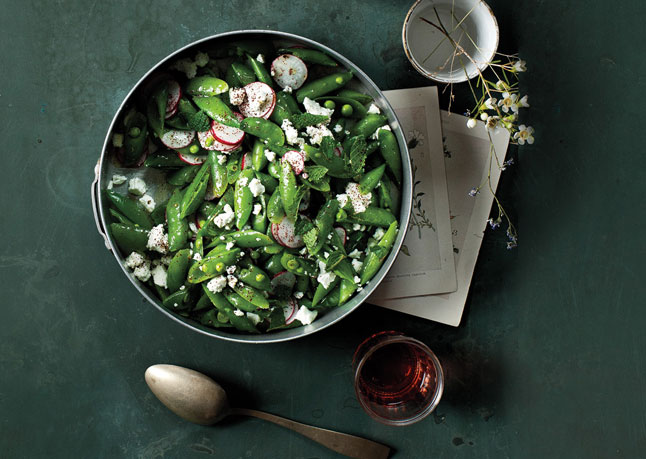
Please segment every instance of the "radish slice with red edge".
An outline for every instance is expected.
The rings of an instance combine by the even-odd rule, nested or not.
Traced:
[[[342,156],[343,151],[341,147],[336,147],[335,146],[334,151],[335,156],[340,157]]]
[[[295,90],[301,87],[307,79],[308,75],[307,67],[301,59],[291,54],[284,54],[275,58],[271,65],[271,74],[277,84],[283,88],[290,87]]]
[[[231,152],[235,150],[240,147],[240,143],[233,145],[227,145],[220,142],[214,138],[212,133],[209,129],[209,131],[202,131],[197,133],[198,139],[200,144],[204,149],[209,150],[214,150],[219,151],[225,153]],[[207,140],[210,138],[211,140]]]
[[[245,136],[245,132],[240,129],[233,127],[227,126],[218,122],[213,119],[210,130],[214,138],[221,143],[228,145],[236,145],[241,143]]]
[[[167,120],[175,116],[178,111],[178,105],[177,105],[170,111],[166,111],[165,118]]]
[[[178,104],[182,94],[181,88],[178,82],[174,80],[170,80],[167,85],[167,96],[166,113],[172,112],[177,110]]]
[[[271,116],[276,103],[276,95],[273,89],[268,85],[262,82],[257,81],[248,84],[244,86],[246,94],[245,102],[239,105],[240,113],[245,117],[261,117],[267,119]]]
[[[241,163],[241,170],[243,170],[247,168],[251,168],[252,166],[251,158],[250,153],[245,153],[242,158]]]
[[[291,165],[292,169],[297,176],[302,173],[305,167],[305,163],[303,155],[298,151],[294,150],[290,150],[283,155],[282,160],[287,162]]]
[[[169,148],[174,149],[178,149],[186,147],[190,145],[194,141],[195,137],[195,131],[171,130],[167,130],[161,137],[160,139],[163,144]]]
[[[187,164],[192,165],[199,165],[204,163],[206,159],[206,156],[200,156],[189,154],[183,154],[178,152],[178,155],[179,159]]]
[[[289,298],[287,304],[283,309],[285,320],[285,325],[290,325],[296,318],[297,313],[298,309],[298,304],[293,298]]]
[[[295,230],[294,223],[286,217],[284,217],[279,224],[272,223],[271,229],[274,239],[282,246],[290,248],[299,248],[304,245],[302,237],[295,234]]]
[[[288,271],[281,271],[272,277],[271,284],[272,290],[274,290],[278,287],[283,287],[291,289],[295,286],[296,282],[296,276],[292,273]]]
[[[342,227],[335,227],[334,229],[337,233],[343,245],[345,246],[347,239],[347,234],[346,230]]]

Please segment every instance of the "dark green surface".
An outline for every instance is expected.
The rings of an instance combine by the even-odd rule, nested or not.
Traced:
[[[300,341],[263,347],[226,343],[196,334],[168,319],[142,300],[105,248],[93,224],[89,193],[94,167],[109,123],[122,98],[147,69],[176,48],[208,35],[240,28],[272,28],[301,34],[333,47],[359,65],[384,89],[426,85],[403,57],[399,28],[411,1],[297,1],[286,7],[277,2],[172,2],[172,8],[153,2],[1,2],[0,28],[3,69],[0,75],[0,132],[3,144],[0,274],[4,294],[0,344],[0,449],[3,457],[123,457],[320,458],[337,456],[298,436],[257,420],[241,420],[210,428],[187,424],[166,410],[147,389],[142,374],[150,363],[174,363],[203,371],[224,384],[235,404],[267,410],[293,419],[368,437],[393,446],[396,458],[443,458],[646,457],[646,356],[644,268],[644,212],[643,95],[646,66],[643,56],[645,5],[640,1],[490,1],[502,29],[502,50],[519,51],[530,69],[521,82],[532,104],[527,121],[536,128],[537,144],[519,149],[516,166],[503,174],[500,195],[519,222],[520,248],[508,253],[503,233],[486,233],[462,326],[455,329],[365,305],[337,326]],[[438,352],[448,374],[447,392],[435,415],[409,428],[388,428],[373,421],[359,409],[351,385],[351,359],[354,348],[367,334],[392,327],[423,340]],[[458,99],[454,107],[467,108],[466,98]]]

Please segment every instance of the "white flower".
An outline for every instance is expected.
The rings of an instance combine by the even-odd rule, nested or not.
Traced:
[[[487,109],[494,110],[497,103],[497,99],[491,97],[486,100],[485,99],[484,105]]]
[[[501,80],[498,80],[495,85],[495,87],[499,90],[501,90],[506,89],[504,90],[510,89],[509,85]]]
[[[526,141],[529,145],[534,143],[534,138],[532,134],[534,133],[534,129],[530,126],[520,125],[518,129],[520,130],[514,134],[514,139],[517,140],[518,144],[524,145]]]
[[[484,121],[486,121],[488,119],[489,115],[488,113],[484,112],[483,111],[480,115],[480,119]]]
[[[526,95],[519,99],[518,103],[519,107],[523,107],[524,108],[529,107],[528,101],[528,96]]]
[[[525,61],[519,59],[519,60],[514,63],[513,67],[513,71],[516,72],[523,72],[527,70]]]
[[[412,130],[408,132],[409,142],[414,139],[416,142],[415,146],[422,146],[424,143],[425,138],[423,134],[414,128],[413,130]]]
[[[478,189],[474,187],[469,192],[469,196],[473,197],[480,193]]]
[[[470,129],[472,129],[476,127],[477,123],[475,119],[471,118],[467,121],[467,127]]]
[[[510,109],[514,112],[518,112],[518,106],[517,101],[518,95],[507,92],[502,93],[503,98],[497,103],[501,108],[503,112],[508,113]]]
[[[487,130],[491,130],[495,129],[497,125],[500,118],[497,116],[489,116],[485,124],[485,126]]]

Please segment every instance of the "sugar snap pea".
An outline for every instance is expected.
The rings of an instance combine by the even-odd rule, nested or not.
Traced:
[[[333,67],[337,67],[338,63],[328,55],[321,51],[311,49],[291,47],[292,48],[284,48],[279,50],[278,52],[284,54],[290,54],[300,58],[301,59],[306,62],[316,64]]]
[[[369,137],[380,127],[387,123],[387,117],[384,115],[372,113],[369,113],[362,119],[350,130],[353,135],[359,135],[365,138]]]
[[[117,244],[124,254],[129,254],[132,252],[145,252],[148,239],[148,231],[140,227],[127,225],[119,223],[113,223],[109,225],[111,233]]]
[[[189,81],[186,87],[186,92],[193,96],[202,96],[200,97],[215,96],[228,91],[228,84],[223,80],[210,76],[200,76],[189,80]]]
[[[250,182],[254,176],[253,170],[250,168],[242,171],[241,172],[235,185],[234,198],[235,222],[237,229],[242,229],[249,219],[252,212],[252,207],[253,195],[249,187]]]
[[[240,124],[240,129],[265,141],[271,144],[279,145],[283,145],[285,141],[285,136],[283,131],[279,126],[272,122],[263,118],[250,117],[244,119]]]
[[[353,72],[342,72],[329,75],[303,85],[296,93],[296,98],[299,103],[302,103],[306,97],[313,100],[319,97],[330,93],[342,87],[351,80],[353,76]]]
[[[168,267],[167,274],[167,288],[171,293],[180,289],[186,279],[186,276],[188,271],[191,258],[191,250],[187,248],[188,249],[182,249],[176,252],[172,259]]]
[[[379,147],[382,156],[392,173],[397,183],[401,185],[402,179],[402,168],[399,147],[395,135],[390,130],[380,129],[378,133]]]
[[[112,190],[107,190],[106,194],[111,202],[120,212],[137,225],[145,229],[152,229],[152,219],[148,213],[139,202],[125,195],[122,195]]]
[[[201,167],[191,183],[187,188],[184,193],[180,207],[180,218],[184,218],[197,210],[203,201],[204,197],[206,193],[210,176],[210,164],[207,160]]]

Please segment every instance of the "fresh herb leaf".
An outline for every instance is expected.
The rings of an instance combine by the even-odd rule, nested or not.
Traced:
[[[210,127],[211,124],[210,119],[206,113],[202,109],[188,119],[187,122],[188,126],[193,130],[200,132],[207,131]]]
[[[319,229],[313,227],[303,235],[303,240],[309,252],[311,253],[315,250],[319,233]]]
[[[308,126],[312,126],[324,123],[329,120],[329,117],[324,115],[317,115],[309,113],[296,113],[289,118],[294,128],[298,129],[302,129]]]
[[[308,176],[308,180],[312,182],[318,182],[322,180],[325,176],[328,171],[327,167],[316,165],[312,165],[305,167],[305,172]]]
[[[359,175],[363,173],[365,162],[367,155],[367,146],[366,141],[361,135],[350,138],[348,143],[349,147],[349,152],[344,157],[346,169],[351,172],[352,175]]]
[[[333,270],[345,257],[345,255],[340,251],[331,252],[329,256],[326,260],[326,270],[329,271]]]
[[[337,143],[333,137],[329,136],[324,136],[320,144],[320,148],[319,150],[328,161],[332,159],[334,155],[334,150],[337,146]]]
[[[306,232],[310,231],[314,227],[313,223],[309,220],[305,218],[298,218],[294,226],[295,226],[295,234],[298,235],[303,236]]]

